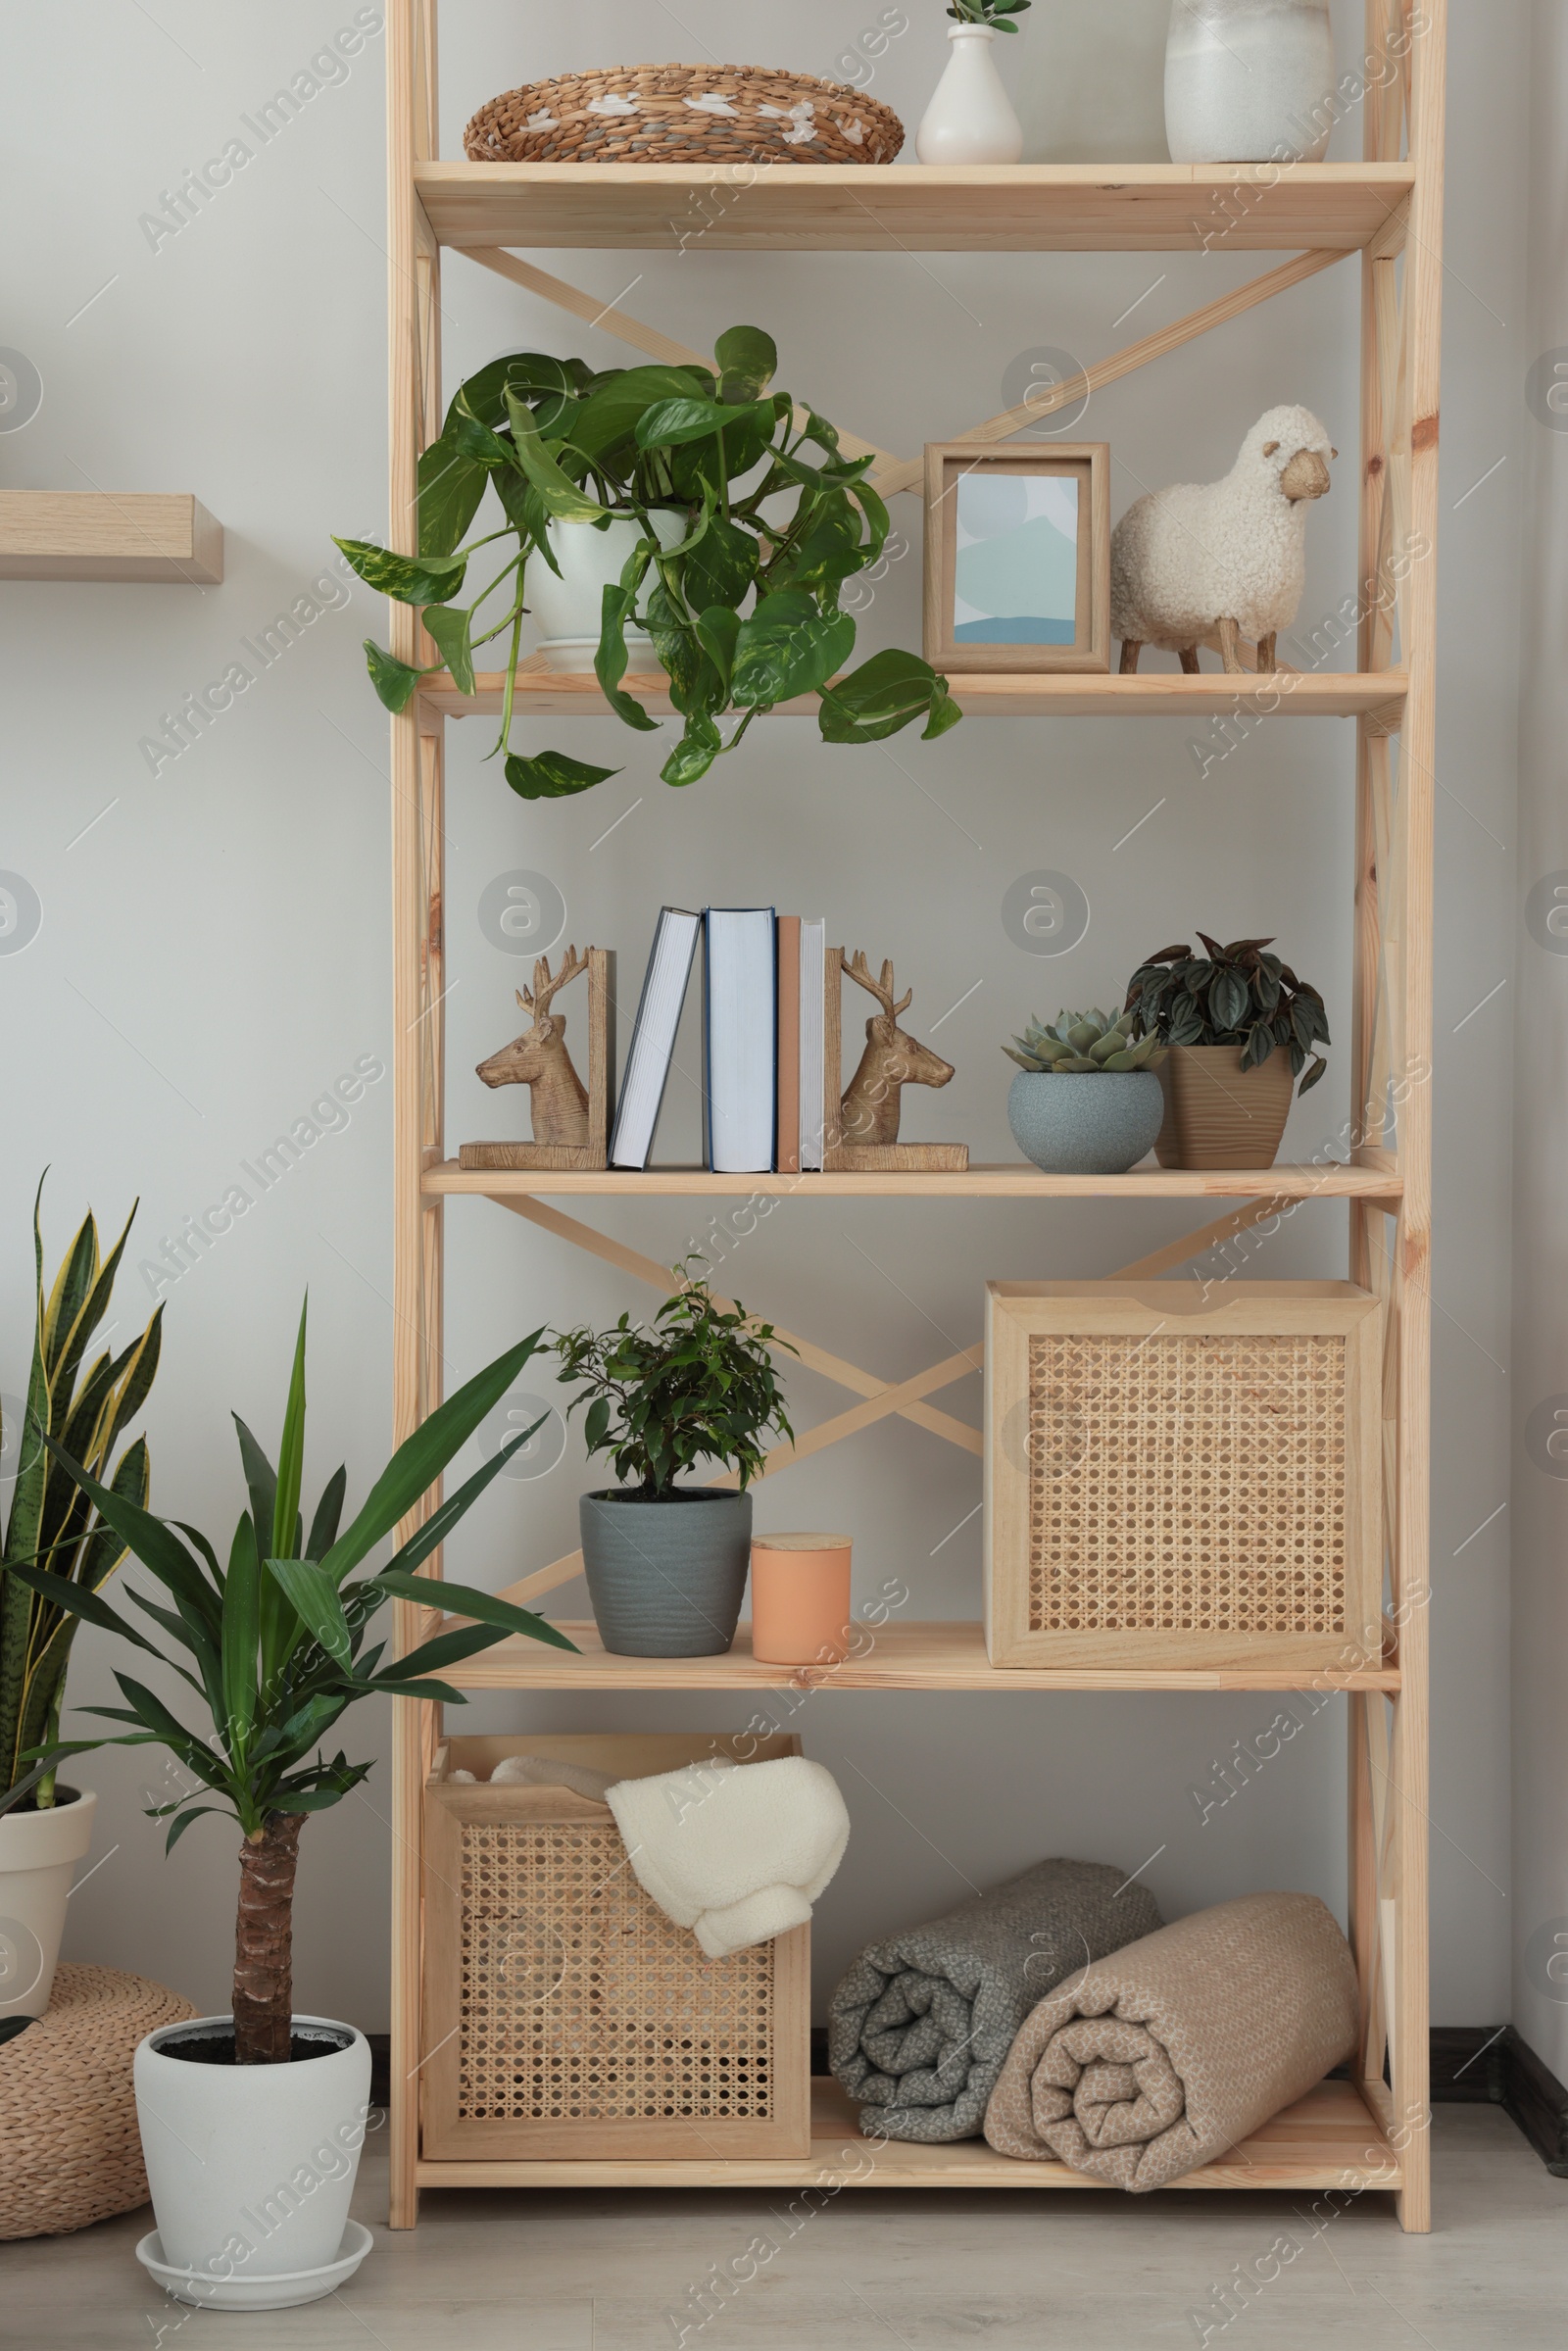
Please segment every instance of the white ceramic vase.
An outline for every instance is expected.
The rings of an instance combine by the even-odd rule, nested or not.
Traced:
[[[1169,155],[1178,164],[1276,161],[1285,165],[1321,162],[1329,144],[1333,122],[1324,103],[1335,87],[1335,61],[1329,0],[1173,0],[1166,58],[1165,111]]]
[[[616,518],[601,531],[589,523],[551,520],[548,537],[562,573],[559,578],[539,556],[528,565],[526,602],[541,635],[538,649],[552,670],[568,673],[591,673],[600,641],[604,587],[618,584],[624,564],[641,538],[641,527],[635,520]],[[662,547],[673,547],[686,535],[686,516],[671,510],[653,510],[652,520]],[[628,668],[633,671],[659,670],[651,637],[634,631],[627,634]]]
[[[948,65],[915,134],[916,153],[921,164],[953,166],[1016,164],[1024,147],[1022,129],[997,69],[993,52],[997,35],[987,26],[959,24],[949,30],[951,53]]]
[[[72,1882],[90,1845],[97,1795],[61,1788],[56,1805],[37,1811],[13,1810],[0,1816],[0,2017],[23,2015],[41,2018],[49,2004]]]
[[[246,2066],[207,2063],[168,2054],[172,2044],[221,2036],[233,2020],[217,2016],[164,2028],[143,2039],[134,2055],[134,2081],[139,2128],[157,2224],[157,2263],[164,2281],[180,2299],[229,2308],[270,2307],[317,2299],[340,2280],[352,2194],[369,2110],[370,2050],[360,2032],[321,2018],[295,2017],[294,2033],[326,2041],[328,2053],[289,2064]]]

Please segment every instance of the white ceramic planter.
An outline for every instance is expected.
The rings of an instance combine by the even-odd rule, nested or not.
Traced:
[[[949,29],[951,52],[948,66],[920,123],[915,141],[919,161],[927,165],[1006,165],[1018,162],[1023,148],[1023,131],[998,72],[993,52],[997,35],[987,26],[960,24]]]
[[[287,2302],[305,2302],[328,2290],[317,2274],[339,2268],[369,2106],[370,2049],[361,2033],[321,2018],[295,2017],[294,2033],[348,2036],[346,2045],[307,2061],[271,2066],[210,2065],[168,2055],[169,2045],[220,2032],[232,2019],[209,2018],[165,2028],[140,2042],[133,2061],[138,2123],[156,2218],[161,2262],[190,2282],[172,2289],[191,2301],[220,2299],[224,2307],[276,2307],[285,2280]]]
[[[1333,122],[1323,103],[1335,88],[1335,54],[1328,0],[1174,0],[1166,53],[1165,105],[1168,147],[1174,163],[1247,162],[1318,163],[1327,151]]]
[[[600,641],[604,586],[618,584],[624,564],[643,535],[635,520],[615,519],[602,532],[589,523],[551,520],[548,537],[563,576],[558,578],[540,557],[527,567],[526,602],[540,632],[539,650],[553,670],[571,673],[591,672]],[[687,534],[686,516],[671,510],[653,510],[651,518],[662,547],[673,547]],[[628,668],[645,672],[660,669],[650,637],[640,632],[627,633]]]
[[[61,1789],[67,1800],[40,1811],[12,1811],[0,1816],[0,2018],[17,2015],[42,2016],[49,2004],[72,1882],[90,1847],[96,1794]]]

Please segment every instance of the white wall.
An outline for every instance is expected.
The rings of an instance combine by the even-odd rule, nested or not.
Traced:
[[[1568,2074],[1568,1733],[1561,1670],[1568,1626],[1564,1566],[1568,1506],[1557,1416],[1568,1397],[1568,1340],[1562,1311],[1568,1255],[1562,1170],[1568,1137],[1560,1076],[1568,1047],[1568,962],[1550,910],[1568,863],[1568,808],[1563,790],[1564,639],[1568,604],[1563,536],[1568,514],[1568,418],[1548,397],[1568,337],[1564,198],[1568,191],[1568,35],[1560,12],[1546,4],[1534,11],[1528,361],[1532,368],[1518,412],[1530,511],[1521,627],[1523,680],[1516,922],[1518,983],[1515,1024],[1519,1072],[1515,1121],[1514,1577],[1514,2018],[1560,2079]]]
[[[0,483],[196,489],[228,529],[221,589],[9,588],[3,866],[27,876],[45,908],[38,939],[0,968],[13,1111],[3,1171],[0,1380],[15,1394],[26,1347],[30,1190],[48,1159],[48,1249],[57,1256],[84,1199],[108,1221],[141,1193],[140,1234],[170,1235],[363,1053],[389,1058],[385,729],[356,650],[383,613],[356,585],[181,758],[151,775],[137,741],[331,563],[330,536],[385,527],[381,40],[156,252],[137,220],[355,13],[298,0],[243,16],[162,0],[157,18],[66,4],[8,16],[8,215],[35,231],[14,242],[6,334],[43,372],[43,410],[0,447]],[[1185,931],[1274,932],[1326,993],[1338,1042],[1330,1080],[1295,1114],[1286,1154],[1308,1157],[1348,1116],[1352,738],[1339,722],[1282,721],[1200,776],[1182,723],[967,724],[938,746],[829,753],[804,722],[773,722],[701,786],[672,795],[657,779],[663,744],[601,723],[536,731],[622,772],[583,801],[526,809],[505,790],[480,721],[450,734],[451,1138],[493,1131],[499,1105],[465,1072],[510,1034],[517,965],[480,934],[476,902],[491,877],[523,866],[556,880],[575,938],[616,945],[634,983],[658,905],[768,901],[826,913],[833,936],[895,957],[915,1016],[959,1069],[945,1094],[910,1100],[907,1130],[1009,1156],[1000,1041],[1028,1012],[1112,998],[1141,955]],[[1435,1976],[1439,2019],[1495,2020],[1507,2003],[1506,1841],[1505,1517],[1453,1556],[1507,1491],[1508,995],[1458,1026],[1506,967],[1512,934],[1515,464],[1446,520],[1437,1298]],[[854,1859],[819,1910],[823,1979],[863,1939],[1047,1852],[1139,1863],[1172,1914],[1267,1883],[1343,1895],[1344,1728],[1338,1703],[1205,1827],[1187,1790],[1275,1711],[1268,1699],[821,1695],[797,1718],[810,1750],[840,1771],[858,1825]],[[776,332],[787,381],[838,420],[907,452],[1000,408],[1009,362],[1042,344],[1093,360],[1268,266],[1255,257],[731,257],[684,253],[541,258],[699,348],[737,318]],[[274,1438],[301,1288],[314,1302],[312,1483],[347,1454],[362,1493],[389,1425],[390,1083],[384,1081],[168,1294],[166,1363],[150,1414],[158,1506],[225,1531],[239,1500],[227,1407]],[[724,1276],[750,1303],[893,1378],[976,1337],[985,1278],[1108,1271],[1195,1221],[1174,1205],[952,1208],[790,1201],[730,1254]],[[1157,481],[1217,475],[1264,406],[1304,400],[1355,450],[1357,271],[1351,262],[1097,400],[1081,430],[1113,443],[1115,510]],[[1446,508],[1511,445],[1518,285],[1517,8],[1456,27]],[[662,53],[745,54],[825,73],[882,11],[838,0],[687,2],[682,35],[622,0],[561,11],[485,3],[448,8],[445,148],[485,96],[529,73]],[[979,1611],[978,1465],[903,1425],[879,1429],[762,1495],[760,1523],[852,1526],[861,1592],[903,1576],[922,1616]],[[132,1758],[95,1758],[108,1860],[73,1905],[70,1949],[159,1974],[213,2007],[224,1998],[233,1834],[202,1823],[165,1865]],[[1040,156],[1159,155],[1162,0],[1054,0],[1004,58]],[[450,1213],[448,1356],[461,1374],[535,1324],[610,1316],[646,1295],[481,1201]],[[386,1778],[307,1836],[297,1945],[302,2004],[385,2022]],[[577,1442],[536,1484],[501,1482],[454,1547],[452,1571],[499,1584],[571,1546],[583,1466]],[[443,289],[449,383],[506,348],[557,348],[614,365],[623,349],[454,258]],[[1087,939],[1054,963],[1021,952],[1000,921],[1007,885],[1042,866],[1074,874],[1094,909]],[[913,124],[945,55],[940,10],[915,0],[869,85]],[[1309,625],[1354,585],[1355,504],[1349,464],[1310,530]],[[1324,1202],[1292,1218],[1251,1266],[1282,1277],[1343,1270],[1344,1211]],[[604,1226],[663,1259],[707,1228],[678,1201],[605,1205]],[[880,588],[861,644],[919,643],[917,554]],[[473,1706],[470,1727],[598,1725],[604,1705],[558,1697]],[[83,1637],[72,1687],[77,1703],[113,1696],[106,1643]],[[790,1391],[803,1425],[842,1406],[843,1394],[801,1372]],[[642,1700],[618,1713],[625,1728],[690,1724],[685,1702]],[[662,1138],[674,1157],[695,1132],[689,1085]],[[702,1709],[701,1730],[744,1724],[740,1700]],[[373,1712],[352,1734],[368,1753],[386,1736]],[[975,1387],[944,1399],[978,1420]],[[133,1274],[121,1312],[147,1310]]]

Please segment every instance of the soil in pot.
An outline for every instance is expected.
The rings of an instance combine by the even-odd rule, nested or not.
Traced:
[[[183,2038],[168,2037],[159,2044],[161,2054],[180,2062],[213,2066],[236,2066],[235,2038],[232,2028],[208,2031]],[[303,2033],[293,2030],[290,2036],[290,2063],[298,2064],[313,2059],[326,2057],[352,2046],[352,2034],[346,2033]]]
[[[732,1646],[748,1575],[752,1529],[752,1496],[721,1489],[684,1488],[658,1498],[624,1491],[598,1492],[581,1496],[580,1520],[586,1578],[596,1622],[608,1652],[635,1656],[694,1656],[722,1654]]]
[[[1009,1089],[1007,1110],[1012,1134],[1024,1155],[1046,1172],[1064,1174],[1120,1174],[1134,1167],[1152,1150],[1164,1118],[1164,1098],[1156,1072],[1148,1069],[1125,1072],[1054,1072],[1048,1075],[1019,1071]]]
[[[1273,1166],[1293,1102],[1295,1080],[1288,1053],[1277,1051],[1259,1066],[1243,1071],[1241,1047],[1171,1047],[1157,1075],[1164,1091],[1165,1116],[1154,1148],[1160,1166],[1190,1170],[1232,1170]]]

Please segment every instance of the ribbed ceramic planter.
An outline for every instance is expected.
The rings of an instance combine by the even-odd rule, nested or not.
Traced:
[[[370,2050],[361,2033],[329,2020],[296,2016],[293,2035],[320,2043],[324,2053],[286,2064],[235,2066],[173,2055],[173,2048],[232,2038],[232,2018],[213,2017],[164,2028],[141,2041],[134,2058],[134,2080],[139,2127],[156,2219],[159,2268],[181,2278],[168,2288],[183,2300],[254,2309],[307,2302],[332,2291],[353,2249],[345,2243],[350,2204],[369,2109]]]
[[[96,1795],[60,1788],[55,1805],[41,1810],[14,1809],[0,1817],[0,2017],[20,2015],[42,2017],[49,2005],[72,1882],[90,1845]]]
[[[1159,1071],[1165,1113],[1154,1147],[1160,1166],[1193,1170],[1231,1170],[1273,1166],[1292,1105],[1295,1082],[1289,1053],[1277,1049],[1262,1065],[1242,1071],[1242,1047],[1170,1048]]]
[[[1127,1072],[1054,1072],[1048,1075],[1020,1071],[1010,1086],[1007,1108],[1012,1134],[1024,1155],[1049,1174],[1120,1174],[1135,1166],[1152,1148],[1164,1117],[1164,1099],[1157,1074],[1147,1069]]]
[[[719,1489],[687,1488],[670,1500],[652,1501],[612,1491],[581,1496],[580,1521],[586,1578],[596,1622],[608,1652],[634,1656],[696,1656],[723,1654],[733,1642],[746,1584],[751,1549],[752,1496]]]

